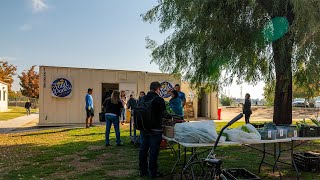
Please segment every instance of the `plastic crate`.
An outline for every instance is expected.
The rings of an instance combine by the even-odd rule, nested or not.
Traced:
[[[284,127],[277,127],[277,137],[275,138],[279,139],[283,139],[287,138],[287,135],[288,129]]]
[[[308,127],[310,126],[301,126],[299,130],[299,137],[319,137],[320,135],[320,127],[312,126]]]
[[[303,153],[295,153],[293,154],[293,158],[298,169],[309,172],[319,172],[320,170],[320,156],[311,152],[307,152]]]
[[[278,131],[281,129],[285,129],[287,132],[287,137],[285,138],[298,137],[298,130],[296,126],[280,125],[282,126],[277,126]],[[279,134],[280,136],[280,131]],[[280,139],[282,139],[281,137]]]
[[[259,177],[243,168],[234,168],[230,169],[224,169],[222,173],[226,178],[226,179],[231,180],[260,180],[260,177]]]
[[[275,130],[269,130],[261,129],[257,129],[261,136],[261,139],[264,140],[275,140],[277,137],[277,132],[279,131]]]
[[[299,133],[298,134],[298,130],[296,126],[288,126],[288,136],[289,138],[294,137],[298,137]]]

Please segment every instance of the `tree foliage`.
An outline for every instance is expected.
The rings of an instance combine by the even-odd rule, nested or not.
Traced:
[[[276,94],[274,120],[285,121],[281,123],[291,123],[292,115],[284,116],[291,113],[292,79],[296,80],[300,86],[313,85],[315,89],[319,88],[320,76],[318,76],[320,69],[319,59],[320,55],[320,1],[314,0],[207,0],[200,1],[188,0],[159,0],[157,5],[143,15],[143,20],[149,22],[159,21],[160,32],[173,31],[160,46],[154,41],[147,37],[147,48],[152,49],[152,61],[159,65],[161,70],[175,74],[180,73],[184,79],[190,82],[193,87],[199,87],[204,84],[216,90],[220,85],[229,84],[235,79],[238,83],[245,81],[254,84],[261,80],[267,83],[276,81],[275,94]],[[264,26],[274,17],[284,17],[288,20],[289,32],[279,40],[271,42],[263,35]]]
[[[39,98],[39,74],[35,71],[35,67],[37,66],[32,66],[29,70],[25,70],[22,74],[18,76],[20,80],[21,92],[24,96],[32,98]]]
[[[274,104],[275,88],[275,82],[271,82],[267,84],[266,84],[264,88],[264,93],[263,93],[266,103],[267,106],[273,106]]]
[[[13,76],[17,74],[16,73],[17,67],[11,64],[10,64],[6,61],[0,59],[0,81],[4,82],[8,84],[8,87],[9,93],[11,92],[12,84],[14,81]]]
[[[222,96],[220,100],[220,102],[222,105],[223,106],[231,106],[231,105],[233,102],[232,98],[231,98],[227,96]]]
[[[9,95],[8,99],[9,97],[9,101],[13,101],[17,99],[21,100],[22,99],[27,99],[22,95],[21,91],[12,91]]]
[[[306,86],[308,87],[300,86],[295,82],[294,81],[292,90],[293,92],[293,98],[304,98],[311,99],[316,97],[320,95],[320,93],[319,91],[309,90],[313,88],[313,86],[312,85]],[[265,85],[264,90],[264,94],[263,94],[266,100],[267,105],[269,106],[273,106],[275,95],[275,83],[274,81]]]

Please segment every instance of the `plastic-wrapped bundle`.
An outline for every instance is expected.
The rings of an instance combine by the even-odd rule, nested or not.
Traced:
[[[253,143],[261,140],[261,136],[259,132],[250,124],[247,124],[240,127],[232,129],[225,130],[226,135],[227,133],[228,138],[230,141],[246,143]]]
[[[214,122],[215,121],[201,121],[197,122],[189,122],[177,124],[175,126],[175,139],[180,142],[189,143],[212,143],[217,139],[218,135],[216,131],[216,126]],[[226,139],[222,137],[219,142],[223,142]]]

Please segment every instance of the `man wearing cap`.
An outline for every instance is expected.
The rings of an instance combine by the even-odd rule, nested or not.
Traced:
[[[93,126],[92,121],[93,121],[94,113],[93,96],[92,98],[93,89],[89,88],[85,98],[86,106],[86,128],[90,128],[88,127]],[[89,123],[90,121],[90,125]]]

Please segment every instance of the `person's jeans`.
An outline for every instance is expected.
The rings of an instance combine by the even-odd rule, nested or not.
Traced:
[[[30,109],[31,108],[26,108],[27,115],[30,115],[31,114]]]
[[[139,166],[140,174],[142,174],[146,175],[148,171],[148,163],[149,165],[149,171],[151,176],[156,176],[158,169],[158,167],[157,162],[160,149],[160,145],[162,138],[162,132],[158,131],[148,132],[141,130],[140,133],[140,143],[139,162]],[[148,151],[149,153],[149,164],[147,159],[148,155]]]
[[[124,108],[121,110],[121,119],[124,121],[126,118],[125,110],[126,111]]]
[[[251,114],[245,114],[245,120],[246,124],[247,124],[251,123],[249,122]]]
[[[113,124],[114,126],[116,137],[116,143],[119,144],[121,143],[120,136],[119,119],[119,117],[118,116],[106,115],[106,127],[105,138],[106,144],[110,144],[109,136],[110,134],[111,125]]]

